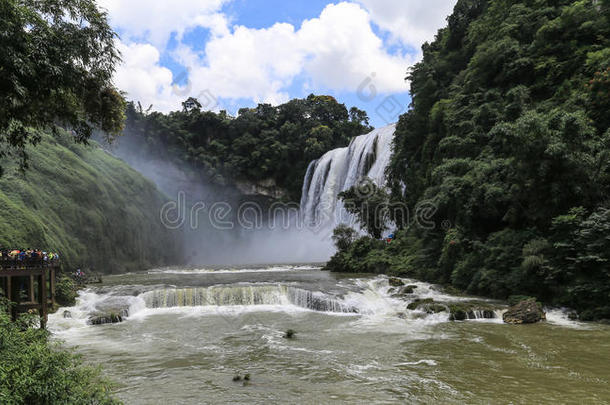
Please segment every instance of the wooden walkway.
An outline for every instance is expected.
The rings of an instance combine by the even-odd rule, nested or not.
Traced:
[[[14,320],[21,313],[27,312],[34,309],[37,310],[40,317],[40,327],[45,329],[48,318],[48,307],[55,305],[55,272],[59,265],[58,261],[46,262],[41,259],[25,259],[21,261],[0,258],[0,285],[4,295],[7,299],[16,304],[12,307],[11,314]]]

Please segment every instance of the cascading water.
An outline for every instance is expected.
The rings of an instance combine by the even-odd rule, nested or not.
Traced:
[[[301,216],[305,226],[322,228],[328,225],[349,222],[351,218],[345,211],[342,204],[338,199],[338,194],[352,187],[365,178],[369,178],[378,186],[383,186],[386,180],[385,172],[391,157],[392,142],[395,130],[395,124],[374,130],[368,134],[354,138],[348,147],[332,150],[328,152],[319,159],[310,163],[304,181],[301,200]]]
[[[248,285],[244,286],[219,286],[204,288],[184,288],[180,289],[172,288],[156,290],[141,294],[147,308],[197,307],[208,306],[228,306],[277,305],[294,305],[299,307],[316,311],[342,313],[358,313],[358,309],[343,303],[338,299],[332,298],[321,293],[284,285]]]

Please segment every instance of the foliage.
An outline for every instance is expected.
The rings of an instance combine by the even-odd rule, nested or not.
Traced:
[[[125,164],[104,151],[96,143],[89,146],[75,144],[71,139],[71,135],[61,132],[57,136],[43,135],[39,147],[29,147],[27,152],[33,156],[31,169],[24,175],[14,162],[1,161],[7,168],[5,175],[0,178],[0,246],[12,248],[39,248],[60,253],[63,265],[68,268],[93,268],[99,272],[116,272],[142,269],[175,261],[177,247],[169,231],[162,226],[159,219],[160,207],[168,200],[156,190],[155,186]]]
[[[190,162],[200,169],[212,182],[223,185],[242,180],[254,182],[271,179],[279,186],[287,190],[293,201],[299,201],[304,175],[309,162],[331,149],[347,145],[351,138],[369,131],[368,118],[365,112],[353,108],[349,111],[332,97],[311,95],[305,99],[296,99],[276,107],[263,103],[254,108],[241,108],[237,117],[231,117],[224,111],[217,113],[202,110],[201,104],[195,98],[190,98],[183,103],[183,110],[165,114],[144,111],[139,105],[129,104],[127,110],[126,135],[122,142],[131,143],[144,154]]]
[[[344,250],[348,249],[355,240],[358,234],[356,230],[344,224],[340,224],[333,230],[333,234],[332,239],[334,243],[338,250]]]
[[[77,290],[75,282],[69,277],[65,276],[60,276],[55,284],[56,298],[58,304],[63,307],[67,307],[74,306],[76,302]]]
[[[423,45],[423,59],[408,72],[413,104],[397,125],[393,156],[388,170],[391,201],[403,201],[413,213],[422,202],[436,206],[433,229],[418,229],[414,225],[396,233],[399,237],[384,249],[392,256],[390,272],[415,276],[431,281],[449,283],[468,292],[503,298],[513,295],[531,295],[553,304],[568,305],[582,311],[587,319],[610,317],[608,306],[610,283],[607,230],[610,189],[610,147],[609,110],[610,37],[609,2],[561,0],[514,1],[459,0],[445,28],[439,30],[434,42]],[[382,254],[373,247],[366,257],[378,257]]]
[[[369,235],[376,239],[380,239],[383,233],[387,228],[387,223],[389,219],[389,195],[384,189],[379,187],[370,180],[365,178],[358,184],[345,191],[341,192],[339,196],[348,212],[355,215],[361,226],[367,231]]]
[[[0,5],[0,83],[0,158],[12,155],[19,157],[22,168],[27,167],[26,144],[36,145],[41,141],[41,130],[55,130],[58,124],[71,129],[74,138],[80,142],[86,142],[96,127],[111,135],[119,135],[123,125],[125,104],[122,96],[112,84],[112,77],[119,55],[115,47],[115,34],[109,26],[105,12],[100,11],[93,0],[4,0]]]
[[[12,322],[7,313],[7,303],[3,300],[0,304],[0,403],[5,404],[68,404],[119,404],[111,395],[112,385],[102,377],[99,370],[82,365],[80,358],[62,349],[56,344],[48,342],[49,332],[34,327],[32,315],[24,315],[16,322]]]
[[[340,272],[373,273],[385,273],[390,267],[389,257],[384,250],[384,242],[368,237],[361,237],[353,242],[347,249],[341,250],[335,255],[331,259],[325,266],[325,270]]]

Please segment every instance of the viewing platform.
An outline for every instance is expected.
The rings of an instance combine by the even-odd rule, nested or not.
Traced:
[[[15,304],[11,310],[12,319],[16,319],[19,314],[36,309],[40,317],[40,328],[45,328],[47,323],[49,306],[55,305],[55,273],[61,263],[57,260],[46,261],[41,258],[26,258],[18,260],[1,256],[0,261],[0,285],[4,297]]]

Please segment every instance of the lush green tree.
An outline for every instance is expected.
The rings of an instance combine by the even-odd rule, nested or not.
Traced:
[[[350,247],[355,240],[358,235],[357,231],[350,227],[344,224],[341,224],[333,230],[333,234],[332,239],[335,245],[339,251],[346,250]]]
[[[370,180],[365,178],[358,184],[347,190],[340,193],[339,197],[343,202],[345,209],[356,217],[361,226],[366,230],[369,235],[376,239],[380,239],[383,232],[387,229],[389,220],[389,195],[383,188],[379,187]]]
[[[119,404],[111,395],[112,385],[101,376],[100,371],[83,365],[80,358],[62,349],[58,344],[49,342],[49,332],[35,327],[35,315],[22,315],[17,322],[12,322],[7,313],[8,303],[3,299],[0,303],[0,402],[4,404],[26,405],[49,404]]]
[[[261,104],[254,108],[241,108],[237,117],[231,117],[225,112],[216,113],[202,110],[201,105],[195,98],[189,98],[183,104],[183,110],[167,114],[151,113],[132,103],[127,106],[126,135],[122,142],[132,143],[135,151],[190,163],[197,169],[201,168],[206,177],[213,182],[224,185],[244,180],[254,182],[272,179],[278,186],[287,190],[289,199],[299,201],[303,178],[309,161],[318,158],[330,149],[346,146],[353,137],[371,131],[366,113],[354,107],[348,112],[347,108],[329,96],[310,95],[305,99],[296,99],[275,107],[268,104]]]
[[[67,276],[61,276],[57,281],[55,286],[56,292],[56,299],[58,304],[63,307],[68,307],[76,305],[77,290],[76,285],[73,279]]]
[[[603,236],[607,203],[610,192],[610,85],[610,5],[608,1],[574,0],[507,1],[459,0],[445,28],[440,29],[434,41],[423,46],[423,59],[408,71],[412,98],[411,109],[399,118],[394,143],[394,150],[388,173],[392,202],[403,202],[413,214],[423,202],[435,206],[432,228],[419,229],[412,222],[401,238],[384,249],[401,260],[392,260],[391,270],[431,281],[449,283],[470,292],[504,298],[511,294],[534,295],[548,302],[579,308],[587,318],[610,317],[606,309],[610,287]],[[381,255],[376,248],[371,248],[370,257]]]
[[[581,207],[570,210],[568,214],[559,216],[554,219],[550,238],[553,244],[553,248],[550,259],[552,266],[550,270],[545,272],[545,281],[554,287],[567,286],[562,297],[564,304],[579,308],[585,308],[581,317],[586,319],[605,318],[610,319],[610,237],[610,209],[602,206],[590,213]]]
[[[94,0],[5,0],[0,3],[0,94],[0,157],[13,155],[19,158],[23,167],[27,167],[26,144],[37,144],[40,140],[39,131],[53,129],[58,125],[69,128],[77,141],[86,142],[96,127],[109,136],[118,135],[123,128],[125,103],[120,93],[113,85],[111,80],[119,55],[115,47],[115,34],[108,24],[106,14],[98,8]]]

